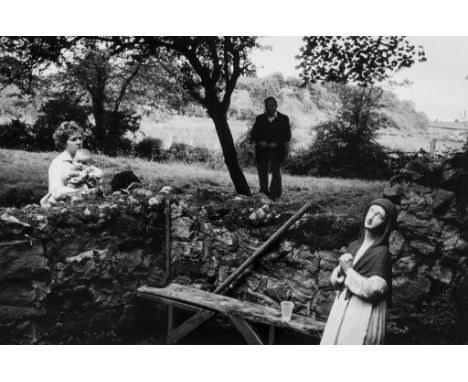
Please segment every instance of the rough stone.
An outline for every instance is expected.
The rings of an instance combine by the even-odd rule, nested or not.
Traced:
[[[193,220],[187,217],[179,217],[181,218],[174,219],[172,222],[172,230],[171,235],[175,238],[184,239],[188,240],[192,236],[193,230]]]
[[[435,219],[427,220],[420,219],[411,214],[407,213],[406,211],[402,211],[398,216],[397,220],[397,224],[403,229],[414,233],[418,235],[427,237],[430,236],[437,236],[440,232],[440,225]]]
[[[41,243],[37,241],[33,241],[31,246],[30,240],[23,242],[1,243],[0,248],[0,281],[15,279],[30,279],[32,275],[37,275],[49,272],[48,263],[44,253],[43,247]]]
[[[405,272],[403,273],[411,272],[417,268],[418,262],[417,258],[414,254],[409,256],[404,256],[397,260],[393,267],[394,272],[396,273]]]
[[[320,262],[320,269],[323,271],[332,271],[338,264],[338,258],[339,258],[341,254],[337,251],[321,251],[323,252],[319,252]]]
[[[432,208],[433,208],[435,212],[440,212],[443,208],[448,206],[451,201],[455,198],[455,193],[453,192],[441,189],[436,189],[433,194],[433,199]]]
[[[427,276],[442,283],[446,285],[450,285],[452,283],[453,279],[453,271],[449,268],[444,266],[439,263],[436,263],[431,269]]]
[[[403,194],[403,187],[399,184],[393,184],[395,185],[390,185],[386,186],[383,192],[383,196],[388,199],[395,203],[399,204],[400,201]]]
[[[165,199],[164,197],[160,195],[155,195],[157,196],[151,197],[148,201],[148,207],[152,210],[159,210],[163,208],[164,207]]]
[[[390,252],[394,258],[398,258],[407,254],[408,250],[409,247],[408,242],[404,235],[398,230],[394,230],[390,235],[389,242],[389,248]]]
[[[436,252],[436,248],[435,244],[433,244],[427,241],[421,240],[412,240],[410,244],[410,247],[415,250],[421,254],[425,256],[430,256],[435,254]]]
[[[415,274],[417,275],[400,275],[393,278],[392,287],[393,285],[393,297],[394,305],[398,305],[399,301],[412,304],[417,304],[421,302],[423,298],[427,297],[430,290],[431,284],[429,280],[423,275]]]

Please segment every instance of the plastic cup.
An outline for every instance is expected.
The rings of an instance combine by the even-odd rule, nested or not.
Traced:
[[[282,301],[281,304],[281,310],[282,320],[287,322],[291,320],[293,308],[294,308],[294,303],[293,303],[289,301]]]

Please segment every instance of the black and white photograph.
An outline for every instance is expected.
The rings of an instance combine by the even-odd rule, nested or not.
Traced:
[[[413,349],[412,345],[430,345],[427,350],[468,343],[468,36],[353,33],[294,35],[212,33],[199,35],[147,33],[95,33],[83,23],[82,33],[29,33],[0,36],[0,344],[2,348],[27,349],[90,349],[97,358],[102,349],[147,349],[181,356],[175,367],[182,368],[187,352],[251,349],[248,345],[270,345],[261,349],[278,348],[286,361],[289,348],[312,357],[326,345],[385,345],[376,348]],[[258,361],[258,368],[272,368],[264,359]],[[286,364],[299,368],[292,357]],[[269,354],[257,348],[253,354]]]

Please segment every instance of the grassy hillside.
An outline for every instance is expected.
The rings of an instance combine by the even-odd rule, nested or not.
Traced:
[[[339,104],[336,85],[312,85],[304,87],[299,79],[295,78],[284,79],[281,74],[261,78],[253,77],[241,78],[233,94],[229,115],[229,123],[235,140],[248,131],[256,114],[263,112],[263,100],[266,96],[273,95],[279,100],[279,110],[289,116],[293,127],[293,147],[307,146],[313,139],[315,126],[323,122],[333,119],[336,114]],[[172,143],[185,143],[214,150],[220,150],[218,139],[212,122],[201,105],[189,104],[182,105],[180,109],[170,111],[141,103],[141,99],[128,99],[124,105],[142,116],[140,130],[134,138],[139,141],[144,135],[162,139],[167,149]],[[416,151],[421,148],[429,149],[431,135],[427,129],[428,121],[424,113],[417,112],[411,102],[399,100],[393,93],[387,91],[384,95],[385,105],[383,112],[395,124],[396,128],[384,131],[379,139],[382,144],[392,149],[399,149],[409,151]],[[42,101],[40,95],[34,100],[19,96],[17,91],[10,87],[0,92],[0,124],[17,117],[29,123],[33,123],[37,116]]]
[[[105,171],[105,192],[110,192],[109,182],[113,175],[122,170],[131,169],[138,175],[144,184],[157,188],[166,185],[176,186],[188,193],[196,193],[199,188],[216,187],[233,194],[233,188],[227,172],[210,170],[200,166],[188,165],[180,163],[158,163],[132,158],[96,156],[95,160],[97,165]],[[358,215],[364,206],[371,200],[380,195],[385,183],[376,181],[372,182],[353,180],[288,176],[283,176],[284,194],[279,203],[287,203],[302,204],[309,200],[316,201],[334,213]],[[8,197],[13,198],[12,193],[20,193],[29,197],[29,202],[38,203],[39,199],[47,192],[47,169],[51,161],[58,153],[33,153],[17,150],[8,150],[0,149],[0,206],[8,206]],[[245,173],[252,191],[257,191],[258,187],[257,175],[253,173]]]
[[[230,111],[230,125],[235,140],[248,131],[252,124],[255,115],[263,112],[263,99],[269,95],[274,95],[279,100],[279,110],[289,116],[293,129],[293,147],[303,147],[309,144],[314,138],[314,128],[319,124],[334,118],[337,112],[339,102],[336,88],[332,85],[326,86],[317,84],[303,87],[298,79],[290,78],[286,80],[280,75],[274,75],[263,78],[241,78],[236,89],[233,94]],[[174,143],[185,143],[205,147],[214,150],[221,150],[212,120],[208,118],[202,108],[194,108],[184,115],[179,114],[162,116],[150,113],[142,119],[141,131],[144,135],[162,139],[167,147]],[[379,142],[390,149],[397,149],[407,151],[416,151],[422,148],[429,150],[432,137],[427,128],[429,122],[425,114],[417,111],[411,102],[399,100],[392,92],[386,91],[383,96],[385,105],[382,113],[394,123],[395,127],[380,132]]]

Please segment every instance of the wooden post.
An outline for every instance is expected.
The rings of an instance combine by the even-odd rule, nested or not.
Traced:
[[[168,282],[170,278],[171,270],[171,203],[170,198],[166,199],[165,216],[165,251],[166,259],[165,263],[166,269],[165,268],[166,274],[166,281]]]
[[[430,155],[433,159],[435,155],[436,145],[436,140],[435,138],[431,140],[430,149]]]
[[[269,332],[268,343],[269,345],[273,345],[274,343],[275,331],[275,327],[272,325],[270,325],[269,328]]]
[[[169,334],[172,330],[173,326],[173,322],[174,308],[172,304],[168,304],[167,306],[166,304],[167,314],[167,325],[166,340],[166,344],[168,344]]]

